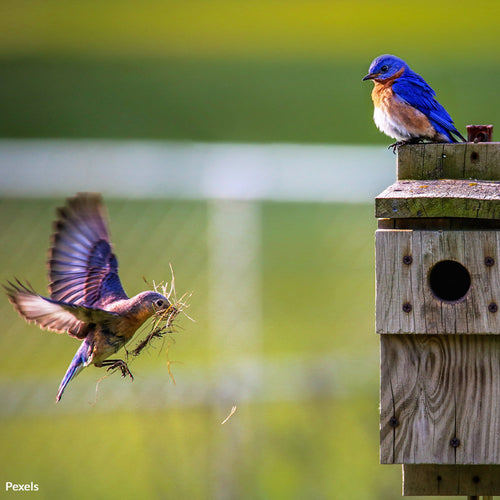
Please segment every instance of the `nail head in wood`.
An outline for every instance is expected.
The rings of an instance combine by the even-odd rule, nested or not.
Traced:
[[[407,265],[411,265],[413,261],[413,259],[411,255],[405,255],[403,258],[403,263]]]
[[[402,307],[402,310],[406,313],[408,313],[412,311],[412,306],[409,302],[405,302]]]
[[[395,428],[396,427],[400,425],[398,418],[395,416],[394,416],[390,418],[389,422],[390,426]]]

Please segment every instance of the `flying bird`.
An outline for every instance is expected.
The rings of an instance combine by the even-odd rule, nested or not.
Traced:
[[[164,311],[171,307],[168,298],[158,292],[144,291],[130,299],[125,292],[118,276],[118,263],[111,246],[107,226],[104,206],[100,195],[93,193],[81,193],[66,201],[66,206],[58,209],[48,259],[49,279],[49,297],[40,296],[28,285],[24,285],[18,280],[5,286],[8,298],[22,317],[28,322],[37,324],[40,328],[69,335],[82,341],[61,382],[56,398],[56,403],[60,400],[68,383],[86,367],[92,364],[98,367],[120,368],[124,377],[128,375],[133,378],[125,361],[118,359],[107,359],[131,340],[138,328],[149,318],[159,311]]]
[[[373,80],[374,86],[371,96],[374,104],[374,120],[377,127],[387,135],[397,140],[393,147],[408,143],[413,143],[425,141],[436,142],[459,142],[457,138],[465,142],[464,138],[455,127],[453,121],[447,111],[435,98],[435,92],[420,75],[411,70],[407,63],[394,55],[381,55],[372,61],[368,73],[362,80]]]

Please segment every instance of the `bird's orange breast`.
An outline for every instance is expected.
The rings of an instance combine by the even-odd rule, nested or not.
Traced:
[[[372,91],[372,98],[373,102],[376,107],[382,107],[385,102],[389,101],[393,98],[394,94],[392,87],[396,79],[400,77],[404,73],[404,68],[402,68],[391,77],[387,79],[383,80],[378,78],[374,79],[374,87]]]
[[[388,86],[384,84],[380,83],[374,82],[375,84],[371,96],[375,107],[379,108],[384,107],[384,104],[390,101],[393,97],[394,93],[392,89],[392,85]]]
[[[391,86],[386,85],[375,82],[374,88],[372,92],[372,97],[375,108],[374,118],[378,128],[392,137],[400,138],[419,137],[432,139],[436,136],[436,132],[429,119],[420,111],[399,98],[394,92]]]

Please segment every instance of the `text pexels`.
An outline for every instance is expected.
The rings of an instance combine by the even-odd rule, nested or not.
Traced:
[[[29,483],[21,484],[13,483],[8,481],[5,483],[5,487],[6,491],[38,491],[39,489],[39,485],[35,483],[31,482]]]

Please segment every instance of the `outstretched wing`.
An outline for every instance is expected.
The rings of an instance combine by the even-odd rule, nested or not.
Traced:
[[[51,299],[79,306],[98,307],[127,297],[119,280],[117,260],[111,249],[105,218],[104,209],[101,196],[95,193],[81,193],[67,200],[66,206],[58,209],[58,218],[54,226],[55,230],[52,240],[52,246],[49,252],[49,287]]]
[[[89,323],[101,324],[115,320],[119,315],[115,313],[105,311],[101,309],[60,302],[39,295],[30,288],[17,281],[17,285],[9,282],[9,286],[4,286],[9,300],[21,316],[29,322],[34,323],[42,328],[59,333],[67,333],[71,336],[81,339],[85,338],[89,330]]]
[[[452,118],[446,110],[435,98],[435,92],[420,75],[413,73],[405,77],[405,74],[395,81],[392,88],[396,95],[402,99],[407,103],[420,111],[430,119],[436,129],[441,133],[449,137],[452,142],[457,142],[450,133],[454,134],[465,142],[465,140],[455,127]]]

